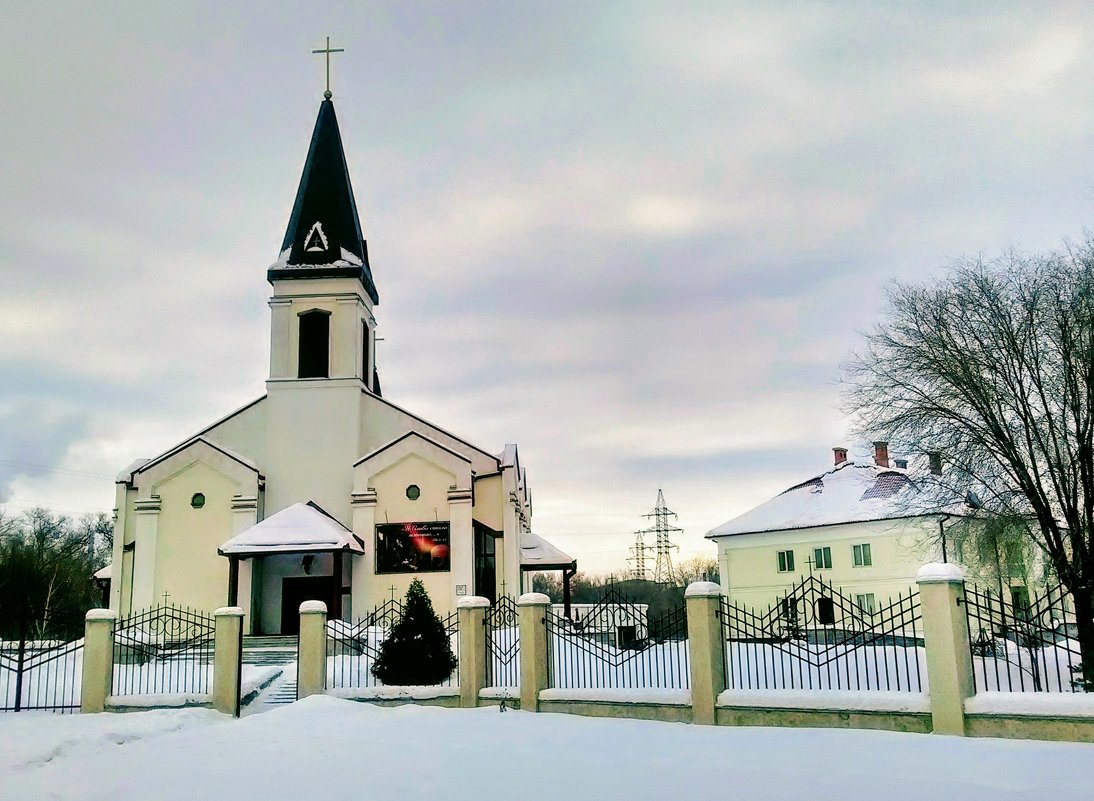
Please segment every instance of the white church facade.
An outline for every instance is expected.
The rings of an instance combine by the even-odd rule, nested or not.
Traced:
[[[377,291],[357,212],[333,104],[329,96],[322,102],[280,256],[267,272],[271,293],[270,369],[265,394],[154,458],[137,460],[118,476],[109,605],[121,615],[168,600],[206,610],[233,603],[244,608],[248,633],[292,633],[301,601],[325,600],[332,617],[351,619],[404,592],[412,579],[421,578],[439,611],[451,609],[460,595],[496,596],[522,592],[529,570],[577,570],[573,559],[531,532],[532,505],[526,473],[514,444],[496,454],[418,417],[382,396],[376,363]]]

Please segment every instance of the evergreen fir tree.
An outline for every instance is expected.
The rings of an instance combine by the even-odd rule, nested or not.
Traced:
[[[435,612],[429,597],[421,581],[416,579],[410,584],[404,601],[402,615],[380,647],[380,652],[371,670],[374,676],[386,685],[436,685],[448,678],[457,665],[444,625]]]

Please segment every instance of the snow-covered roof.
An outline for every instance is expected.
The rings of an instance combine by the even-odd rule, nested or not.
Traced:
[[[365,552],[362,543],[352,532],[313,502],[295,504],[267,518],[225,542],[218,550],[223,555],[259,555],[271,553],[345,550],[357,553]]]
[[[132,473],[139,469],[151,460],[148,458],[138,458],[116,475],[116,483],[125,482],[129,482],[132,478]]]
[[[880,467],[873,463],[847,461],[822,474],[790,488],[777,496],[709,531],[707,538],[877,520],[911,517],[943,511],[954,512],[954,508],[941,508],[929,493],[920,493],[906,470]]]
[[[569,566],[575,562],[574,558],[536,534],[529,532],[525,532],[520,535],[521,547],[521,562],[522,568],[530,570],[553,567]]]
[[[112,578],[112,564],[107,564],[107,565],[94,573],[92,578],[100,580],[108,580]]]
[[[503,452],[496,456],[502,468],[516,466],[518,462],[518,458],[517,445],[510,443],[505,445]]]

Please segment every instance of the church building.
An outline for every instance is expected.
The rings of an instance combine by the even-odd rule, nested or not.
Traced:
[[[302,600],[325,600],[332,618],[355,619],[391,597],[399,598],[414,577],[422,580],[438,611],[450,610],[461,595],[519,594],[530,570],[561,570],[568,578],[577,568],[572,558],[531,532],[532,501],[516,445],[506,445],[500,453],[479,447],[419,417],[382,396],[375,348],[379,296],[358,214],[330,91],[322,101],[279,257],[266,273],[271,289],[270,365],[265,394],[155,457],[134,462],[118,476],[113,560],[110,569],[110,607],[123,615],[164,601],[208,611],[227,604],[244,607],[248,633],[294,633]]]

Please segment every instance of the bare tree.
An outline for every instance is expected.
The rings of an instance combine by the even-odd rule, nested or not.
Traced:
[[[959,261],[941,281],[925,285],[895,284],[890,290],[884,322],[866,336],[866,344],[846,366],[848,404],[862,432],[886,437],[908,451],[941,451],[947,459],[946,482],[974,489],[985,513],[1029,521],[1022,529],[1073,598],[1082,660],[1082,683],[1094,690],[1094,282],[1094,243],[1093,239],[1064,251],[1030,256],[1009,253],[991,260],[980,259]]]
[[[675,565],[678,584],[685,587],[691,583],[698,581],[711,581],[717,583],[719,579],[719,565],[717,560],[714,556],[706,555],[697,555]]]

